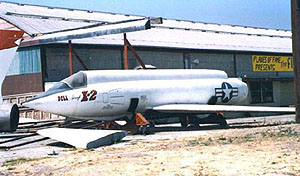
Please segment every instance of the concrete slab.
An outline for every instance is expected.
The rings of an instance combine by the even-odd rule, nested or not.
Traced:
[[[50,128],[46,129],[38,130],[37,133],[43,136],[48,137],[55,140],[66,143],[73,146],[77,148],[82,148],[87,149],[96,148],[102,146],[114,144],[115,142],[119,141],[127,135],[127,131],[115,130],[100,130],[82,129],[78,129],[58,128]]]

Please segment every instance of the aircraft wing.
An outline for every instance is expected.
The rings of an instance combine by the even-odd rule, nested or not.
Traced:
[[[36,41],[37,39],[39,44],[50,43],[54,42],[70,40],[75,39],[79,39],[93,37],[106,35],[123,33],[137,31],[150,29],[151,27],[150,20],[146,19],[141,20],[127,21],[119,22],[114,24],[102,25],[93,27],[89,27],[81,29],[76,29],[60,32],[58,32],[50,34],[46,34],[40,37],[36,37]]]
[[[153,110],[160,112],[171,113],[205,113],[226,112],[272,112],[276,113],[281,112],[291,113],[295,113],[295,107],[275,107],[255,106],[251,106],[231,105],[216,105],[196,104],[169,104],[167,105],[163,105],[155,107],[153,107]]]

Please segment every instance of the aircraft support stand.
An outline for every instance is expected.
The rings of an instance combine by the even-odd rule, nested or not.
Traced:
[[[146,135],[150,133],[149,128],[149,123],[144,116],[140,113],[135,113],[134,116],[135,117],[131,120],[127,121],[126,125],[121,125],[117,123],[114,121],[106,122],[104,126],[105,129],[114,129],[125,130],[140,134]]]

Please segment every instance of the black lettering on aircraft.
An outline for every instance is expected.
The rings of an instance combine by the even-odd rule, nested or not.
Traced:
[[[61,95],[63,96],[58,96],[58,101],[68,101],[68,97],[65,95]]]

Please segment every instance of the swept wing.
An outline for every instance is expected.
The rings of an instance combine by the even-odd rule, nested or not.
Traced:
[[[230,105],[217,105],[197,104],[167,104],[169,105],[164,105],[153,107],[153,110],[160,112],[169,113],[206,113],[227,112],[271,112],[278,113],[282,112],[289,113],[295,113],[295,107],[275,107],[255,106],[250,106]]]

